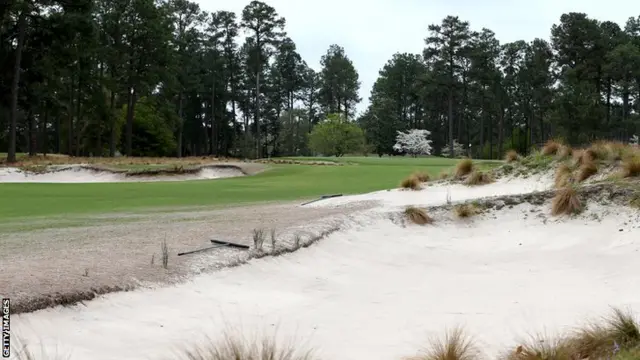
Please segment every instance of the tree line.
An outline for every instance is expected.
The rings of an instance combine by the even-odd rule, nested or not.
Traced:
[[[284,155],[307,155],[336,143],[336,134],[349,141],[349,149],[360,143],[360,132],[367,140],[361,151],[394,155],[397,132],[418,129],[430,131],[435,153],[453,155],[462,151],[476,157],[499,158],[508,148],[523,152],[552,137],[578,144],[601,138],[626,141],[640,130],[640,15],[622,24],[595,20],[582,13],[565,13],[551,30],[550,40],[539,39],[501,44],[490,29],[472,30],[470,24],[452,15],[428,27],[422,54],[397,53],[384,65],[371,91],[370,105],[362,115],[356,113],[360,83],[357,70],[342,47],[332,44],[320,61],[320,71],[315,71],[297,52],[295,43],[286,35],[286,21],[267,3],[252,0],[239,15],[228,11],[204,12],[197,3],[184,0],[11,0],[0,3],[0,151],[8,151],[8,161],[15,160],[15,152],[62,153],[77,156],[168,156],[207,155],[255,158]],[[320,123],[327,123],[313,137],[310,133]],[[359,125],[360,130],[343,124]]]
[[[409,129],[425,129],[431,131],[434,146],[452,157],[460,149],[474,157],[499,158],[508,149],[514,149],[526,154],[533,146],[552,138],[560,138],[571,144],[583,144],[596,139],[627,141],[640,131],[640,16],[629,18],[623,27],[613,22],[595,20],[582,13],[568,13],[562,15],[558,24],[552,26],[549,40],[518,41],[501,44],[490,29],[472,30],[469,23],[450,15],[440,23],[429,26],[423,54],[396,53],[383,67],[372,89],[369,108],[358,121],[365,130],[368,140],[378,154],[392,154],[397,132]]]
[[[303,60],[285,30],[285,19],[272,7],[261,1],[251,1],[239,15],[229,11],[205,12],[194,2],[183,0],[13,0],[0,3],[0,128],[0,151],[7,148],[9,162],[14,161],[16,152],[43,153],[52,152],[72,155],[113,156],[119,153],[131,156],[171,156],[198,155],[259,157],[267,155],[308,153],[306,138],[312,127],[328,114],[339,114],[348,119],[354,118],[360,84],[356,69],[342,47],[333,44],[321,59],[322,71],[316,72]]]

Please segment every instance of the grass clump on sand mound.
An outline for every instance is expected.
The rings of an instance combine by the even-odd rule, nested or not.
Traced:
[[[412,206],[410,206],[405,209],[403,213],[406,218],[410,221],[416,224],[420,225],[424,225],[433,223],[434,221],[426,212],[424,209],[419,208]]]
[[[581,182],[596,174],[598,172],[598,168],[594,162],[584,162],[579,168],[577,173],[576,180],[579,182]]]
[[[556,194],[552,200],[552,210],[551,212],[553,216],[563,215],[561,214],[570,215],[582,212],[582,205],[577,193],[573,186],[566,186],[556,191]]]
[[[542,155],[549,156],[556,155],[563,144],[553,139],[551,139],[546,142],[541,151]]]
[[[412,175],[415,176],[421,182],[426,182],[430,181],[430,177],[427,173],[423,172],[416,172]]]
[[[560,188],[564,187],[568,185],[572,182],[572,170],[567,164],[563,163],[558,166],[557,170],[556,168],[554,183],[556,188]]]
[[[556,154],[557,158],[561,159],[565,159],[571,156],[573,152],[572,148],[570,146],[562,144],[559,147]]]
[[[226,334],[222,339],[215,343],[210,341],[207,345],[194,347],[185,351],[182,358],[186,360],[310,360],[315,359],[312,350],[299,350],[293,344],[279,345],[274,337],[266,337],[260,340],[259,339],[249,340],[241,337],[233,336]]]
[[[469,186],[480,185],[484,185],[493,182],[493,180],[489,174],[484,172],[474,170],[467,178],[464,183]]]
[[[406,358],[406,360],[478,360],[482,358],[481,353],[479,349],[472,338],[466,334],[462,329],[458,327],[446,333],[445,337],[441,339],[431,339],[429,346],[425,349],[421,351],[421,354],[411,357]]]
[[[459,179],[469,174],[473,171],[474,167],[473,161],[469,158],[465,158],[458,162],[455,168],[455,178]]]
[[[519,158],[519,154],[514,150],[509,150],[505,155],[505,160],[507,163],[511,163],[517,161]]]
[[[629,156],[624,159],[622,163],[622,175],[626,178],[631,177],[635,177],[640,176],[640,155],[632,155],[634,156]]]
[[[418,177],[414,175],[411,175],[406,178],[400,183],[401,188],[413,190],[420,190],[421,188],[421,183],[422,183]]]
[[[464,204],[456,205],[454,208],[454,212],[457,217],[462,218],[468,218],[478,214],[480,212],[479,211],[478,207],[471,203],[467,203],[469,204]]]
[[[543,336],[538,335],[533,337],[529,341],[525,341],[516,347],[515,351],[508,351],[499,359],[504,360],[577,360],[578,358],[573,357],[574,352],[568,340],[564,338],[556,339],[549,339]]]

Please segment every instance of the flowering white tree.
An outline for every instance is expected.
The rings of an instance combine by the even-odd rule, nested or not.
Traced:
[[[429,139],[431,132],[427,130],[413,129],[406,132],[397,131],[396,143],[393,147],[394,150],[405,152],[413,156],[421,155],[430,155],[432,149],[431,144],[432,140]]]
[[[454,157],[457,158],[462,157],[465,155],[465,151],[463,147],[458,141],[454,139]],[[450,157],[449,148],[448,144],[447,146],[443,147],[441,153],[443,157]]]
[[[630,145],[640,145],[639,136],[637,135],[633,135],[630,140]]]

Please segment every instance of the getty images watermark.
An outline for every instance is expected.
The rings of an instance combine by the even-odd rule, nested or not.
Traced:
[[[10,354],[10,298],[3,298],[2,301],[2,358],[9,358]]]

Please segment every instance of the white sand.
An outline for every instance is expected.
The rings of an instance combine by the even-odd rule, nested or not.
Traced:
[[[587,214],[575,219],[545,219],[527,204],[464,221],[452,219],[446,214],[438,214],[436,226],[400,228],[379,211],[395,211],[400,204],[436,204],[446,200],[446,189],[430,187],[419,193],[393,191],[327,201],[324,205],[334,206],[340,203],[374,198],[383,202],[380,208],[362,213],[344,230],[309,248],[278,258],[263,258],[246,265],[200,276],[179,286],[106,295],[79,307],[50,309],[12,317],[13,329],[38,351],[41,344],[45,350],[78,359],[161,359],[191,343],[198,343],[205,334],[215,339],[230,326],[243,328],[248,332],[269,331],[279,326],[279,335],[301,338],[325,360],[395,359],[414,354],[430,336],[441,334],[445,328],[463,324],[492,353],[514,344],[514,336],[544,330],[551,333],[575,325],[587,315],[598,316],[607,312],[610,306],[629,306],[640,310],[640,289],[637,285],[640,272],[640,219],[637,211],[621,208],[612,209],[591,205]],[[510,181],[474,188],[451,186],[452,201],[494,194],[531,191],[543,184],[540,179]],[[599,222],[590,217],[613,210]]]
[[[239,169],[229,168],[224,168],[206,167],[195,173],[190,174],[152,176],[125,176],[124,174],[105,171],[99,171],[91,170],[78,166],[70,166],[60,170],[38,174],[23,171],[17,168],[0,168],[0,183],[96,183],[119,182],[137,182],[170,181],[205,180],[241,176],[245,175]]]

